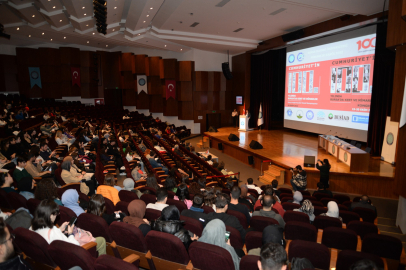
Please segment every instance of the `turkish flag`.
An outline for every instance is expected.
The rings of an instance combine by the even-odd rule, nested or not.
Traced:
[[[171,97],[176,100],[176,81],[174,80],[167,80],[165,81],[166,85],[166,100],[167,100]]]
[[[72,86],[76,85],[75,84],[79,86],[80,87],[81,87],[80,70],[80,68],[76,67],[71,67],[72,82]]]

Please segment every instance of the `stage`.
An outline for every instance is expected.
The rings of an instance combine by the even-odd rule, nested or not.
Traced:
[[[349,167],[341,162],[337,162],[336,158],[330,155],[323,149],[318,147],[318,135],[288,129],[274,130],[266,130],[240,131],[236,128],[229,127],[219,128],[217,132],[205,132],[204,135],[209,137],[211,146],[213,148],[219,149],[218,144],[222,142],[223,148],[222,152],[248,164],[248,156],[253,156],[254,160],[254,167],[260,171],[262,162],[263,171],[267,171],[269,162],[262,161],[270,160],[272,164],[277,166],[285,170],[285,183],[288,183],[291,178],[291,174],[288,169],[300,165],[303,167],[304,155],[314,156],[318,159],[328,159],[331,165],[330,178],[330,188],[332,191],[356,194],[364,194],[381,197],[390,198],[398,198],[393,192],[393,188],[395,168],[388,163],[382,161],[378,158],[371,158],[369,164],[369,168],[368,172],[350,172]],[[319,171],[315,168],[304,168],[308,174],[308,188],[316,189],[316,185],[319,180]],[[248,146],[253,139],[263,145],[263,149],[253,150]],[[237,135],[240,140],[234,142],[227,140],[230,133]]]

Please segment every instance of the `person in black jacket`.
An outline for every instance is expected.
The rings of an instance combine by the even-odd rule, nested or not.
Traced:
[[[359,208],[357,207],[373,210],[377,213],[376,207],[372,205],[372,204],[368,196],[367,195],[363,195],[360,200],[359,202],[353,202],[350,207],[349,210],[351,211],[355,208]]]
[[[240,233],[243,243],[245,242],[245,238],[246,232],[242,225],[240,223],[236,216],[229,215],[226,213],[228,209],[228,202],[226,198],[226,194],[220,193],[222,194],[218,194],[215,200],[216,210],[216,212],[212,212],[208,214],[207,215],[208,220],[218,219],[222,220],[225,224],[226,226],[230,226],[238,230]]]
[[[106,213],[106,209],[104,197],[100,194],[94,194],[91,198],[88,205],[87,212],[94,215],[102,217],[107,223],[109,226],[112,222],[117,221],[122,221],[125,216],[126,218],[126,214],[125,214],[120,211],[116,211],[112,214],[108,214]]]
[[[193,203],[190,209],[186,209],[182,211],[181,215],[195,219],[201,222],[204,226],[206,225],[207,215],[204,211],[202,207],[204,203],[204,196],[201,194],[196,194],[193,199]]]
[[[195,235],[192,237],[190,237],[188,230],[183,228],[183,221],[180,220],[180,214],[178,209],[173,204],[164,208],[161,213],[161,217],[154,221],[150,223],[152,230],[169,233],[179,238],[183,243],[187,251],[193,240],[197,240],[199,238]]]
[[[250,219],[251,219],[250,213],[248,207],[242,203],[239,203],[239,199],[241,194],[241,188],[237,186],[233,186],[231,189],[230,196],[231,194],[231,200],[228,206],[228,209],[235,211],[237,211],[245,215],[247,223],[248,224],[250,223]]]
[[[329,172],[331,168],[331,166],[329,163],[328,159],[324,159],[322,162],[319,158],[316,165],[316,167],[320,172],[320,182],[323,183],[323,184],[325,188],[329,188]]]

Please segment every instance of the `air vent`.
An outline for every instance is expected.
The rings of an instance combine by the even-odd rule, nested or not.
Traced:
[[[243,30],[245,28],[239,28],[233,31],[234,32],[239,32]]]
[[[223,0],[217,4],[216,7],[222,7],[228,3],[229,2],[231,1],[229,0]]]
[[[270,15],[276,15],[286,10],[286,8],[281,8],[269,14]]]
[[[288,29],[283,30],[286,32],[290,32],[288,33],[292,32],[297,31],[301,29],[302,29],[304,28],[300,26],[296,26]]]
[[[200,23],[196,22],[191,25],[189,26],[191,27],[195,27]]]

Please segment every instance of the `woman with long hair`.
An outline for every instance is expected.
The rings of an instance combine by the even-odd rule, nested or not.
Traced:
[[[186,205],[189,210],[193,203],[189,198],[189,192],[188,188],[186,184],[182,183],[177,189],[177,190],[175,194],[177,195],[173,197],[176,200],[183,201]]]
[[[164,188],[169,191],[171,191],[176,193],[176,192],[178,188],[177,189],[177,184],[174,177],[170,176],[168,177],[167,177],[165,182],[164,184]]]
[[[111,200],[114,204],[115,205],[120,201],[119,194],[118,196],[119,190],[116,188],[115,183],[115,179],[113,174],[106,174],[103,185],[99,185],[97,189],[97,194],[100,194],[104,197]]]
[[[321,181],[326,189],[329,187],[329,174],[331,167],[331,166],[328,159],[324,159],[322,162],[319,158],[316,165],[316,167],[320,172],[320,183]]]
[[[88,206],[87,212],[103,218],[107,223],[109,226],[112,222],[117,221],[123,221],[123,218],[127,216],[126,215],[120,211],[115,211],[115,212],[111,214],[107,214],[106,211],[105,200],[103,196],[99,194],[94,194],[90,199]]]
[[[146,186],[149,187],[154,188],[152,189],[158,190],[160,187],[160,185],[158,184],[156,179],[154,175],[153,174],[149,174],[147,177],[146,182]]]
[[[45,178],[38,182],[37,185],[35,192],[35,199],[37,199],[41,201],[46,199],[53,200],[59,205],[63,206],[62,202],[58,199],[57,188],[52,178]]]

